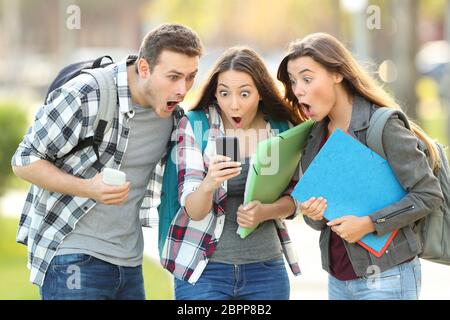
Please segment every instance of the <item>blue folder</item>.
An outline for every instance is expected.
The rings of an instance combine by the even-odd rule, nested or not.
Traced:
[[[345,215],[366,216],[371,214],[402,199],[406,194],[387,161],[367,147],[349,135],[338,129],[331,136],[314,159],[294,189],[292,196],[302,203],[312,197],[324,197],[327,201],[327,208],[323,216],[329,221]],[[396,234],[397,230],[381,236],[372,233],[363,237],[359,243],[377,257],[381,256]]]

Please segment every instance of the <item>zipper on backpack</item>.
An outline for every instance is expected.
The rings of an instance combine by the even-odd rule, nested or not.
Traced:
[[[378,219],[377,218],[376,223],[384,223],[386,220],[387,219],[394,217],[400,214],[413,209],[415,208],[414,205],[410,205],[410,206],[394,211],[388,215],[383,218]]]

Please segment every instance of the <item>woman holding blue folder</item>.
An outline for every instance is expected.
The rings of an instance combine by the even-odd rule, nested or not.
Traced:
[[[175,299],[212,299],[217,300],[240,299],[289,299],[290,288],[283,253],[294,275],[300,273],[295,253],[282,218],[293,217],[297,210],[294,200],[289,196],[291,189],[286,190],[286,194],[270,205],[254,201],[242,206],[250,156],[256,144],[272,135],[271,119],[286,122],[299,122],[279,92],[262,59],[251,48],[230,48],[218,61],[205,85],[198,102],[193,110],[205,113],[209,125],[207,146],[202,153],[200,141],[196,141],[193,127],[186,116],[180,121],[177,132],[176,157],[175,161],[178,174],[179,198],[181,208],[173,219],[162,255],[162,265],[175,276]],[[235,162],[225,156],[215,155],[215,137],[225,136],[238,136],[241,148],[240,153],[243,163]],[[251,235],[242,240],[236,232],[238,226],[252,227],[262,223]]]
[[[421,244],[415,229],[416,222],[442,204],[443,196],[438,181],[432,172],[437,164],[436,151],[429,137],[416,125],[412,125],[412,133],[396,115],[388,120],[383,132],[383,147],[392,170],[407,193],[403,199],[368,216],[360,217],[348,215],[328,222],[322,217],[327,207],[326,200],[318,196],[301,203],[300,208],[308,225],[321,232],[320,241],[323,268],[329,273],[328,291],[330,299],[418,299],[421,282],[420,262],[417,256],[421,251]],[[284,83],[285,97],[299,113],[316,121],[313,127],[301,160],[301,167],[304,172],[334,130],[339,128],[366,145],[366,135],[370,119],[377,108],[400,108],[393,99],[358,64],[343,44],[329,34],[317,33],[291,43],[288,53],[279,66],[278,79]],[[396,229],[398,233],[382,255],[378,258],[356,243],[365,235],[372,232],[382,235]],[[427,152],[431,155],[430,164],[425,153],[418,148],[419,139],[425,143]]]

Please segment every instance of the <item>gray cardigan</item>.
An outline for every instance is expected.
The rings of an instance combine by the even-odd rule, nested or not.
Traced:
[[[443,196],[440,186],[430,167],[424,151],[424,144],[414,136],[397,116],[393,116],[387,123],[382,136],[384,149],[389,163],[400,183],[408,193],[401,200],[370,215],[375,225],[376,233],[382,235],[398,228],[398,232],[384,254],[379,259],[356,243],[352,244],[344,241],[348,255],[357,276],[362,277],[373,274],[374,265],[378,267],[381,272],[390,268],[418,255],[423,248],[418,235],[415,222],[443,204]],[[348,133],[366,146],[366,135],[370,118],[375,111],[377,107],[360,96],[355,96],[350,124]],[[329,120],[326,118],[313,126],[301,159],[302,173],[306,170],[319,151]],[[313,228],[321,231],[320,242],[323,269],[330,273],[329,260],[329,245],[331,228],[323,221],[314,221],[305,216],[306,223]]]

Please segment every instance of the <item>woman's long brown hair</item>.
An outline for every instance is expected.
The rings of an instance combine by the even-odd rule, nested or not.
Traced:
[[[218,76],[222,73],[231,70],[243,72],[251,76],[254,82],[262,101],[259,106],[265,114],[275,120],[287,120],[294,124],[302,122],[293,111],[289,103],[283,98],[267,68],[261,57],[252,49],[245,47],[232,47],[223,54],[216,63],[211,72],[201,92],[199,100],[191,110],[195,110],[205,108],[217,102],[215,95],[217,87]]]
[[[302,119],[307,119],[300,107],[297,97],[293,93],[287,69],[288,62],[295,59],[306,56],[311,58],[316,62],[320,64],[329,72],[335,72],[343,76],[343,85],[348,95],[353,95],[358,94],[374,104],[383,107],[400,109],[400,107],[390,95],[359,65],[350,52],[341,42],[331,35],[324,33],[314,33],[300,40],[293,41],[289,46],[288,52],[286,56],[279,65],[277,76],[279,80],[283,83],[285,90],[285,98],[290,104],[296,114]],[[429,152],[433,170],[436,172],[439,166],[438,156],[438,152],[431,138],[414,122],[410,121],[411,128],[414,134],[426,144]]]

